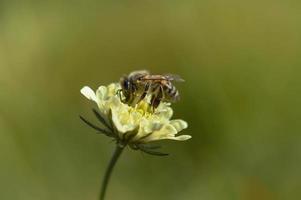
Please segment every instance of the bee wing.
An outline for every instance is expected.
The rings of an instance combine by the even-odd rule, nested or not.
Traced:
[[[185,80],[180,77],[179,75],[173,74],[166,74],[165,77],[166,78],[170,81],[184,82]]]

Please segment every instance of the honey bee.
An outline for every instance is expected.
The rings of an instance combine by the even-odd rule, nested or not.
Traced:
[[[153,108],[157,108],[161,101],[166,102],[174,102],[180,99],[179,93],[175,86],[172,83],[172,81],[185,81],[177,75],[168,74],[166,75],[151,75],[148,71],[142,70],[144,71],[135,71],[131,73],[127,76],[124,76],[120,79],[120,83],[122,88],[121,90],[125,98],[123,101],[129,103],[130,105],[134,105],[138,103],[145,98],[147,94],[151,95],[150,103]]]

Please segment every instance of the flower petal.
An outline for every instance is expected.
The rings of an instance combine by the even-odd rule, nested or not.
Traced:
[[[117,95],[117,91],[122,87],[119,86],[121,85],[117,83],[113,83],[109,85],[108,86],[107,88],[108,92],[108,96],[111,96],[109,97]]]
[[[108,92],[107,91],[107,87],[103,86],[101,86],[97,89],[96,94],[97,97],[99,99],[97,100],[104,101],[108,99],[108,94],[107,96]]]
[[[183,120],[171,120],[170,123],[177,131],[178,132],[182,131],[182,130],[187,128],[188,126],[187,122]]]
[[[164,124],[166,125],[163,125],[161,129],[156,131],[155,131],[151,134],[145,138],[140,141],[144,142],[147,142],[159,140],[165,139],[169,138],[174,137],[177,132],[177,131],[173,126],[169,124]]]
[[[190,135],[179,135],[181,136],[173,137],[165,138],[168,139],[180,141],[184,141],[189,139],[192,138]]]
[[[170,103],[161,102],[159,106],[156,111],[156,115],[157,115],[163,119],[169,120],[172,116],[173,115],[173,111],[171,107],[170,108]]]
[[[132,140],[133,141],[137,141],[155,131],[157,131],[161,129],[163,125],[157,120],[153,120],[143,117],[142,117],[140,121],[138,133],[136,135]]]
[[[128,105],[122,104],[119,100],[119,105],[115,100],[115,104],[112,103],[110,106],[111,106],[112,116],[112,120],[115,126],[121,135],[122,134],[131,131],[132,131],[137,128],[137,127],[142,116],[140,113],[136,112],[130,112],[130,107],[126,106]]]
[[[84,96],[90,100],[97,102],[97,99],[95,93],[90,87],[86,86],[84,86],[80,91]]]

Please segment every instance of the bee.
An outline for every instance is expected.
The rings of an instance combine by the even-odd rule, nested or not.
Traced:
[[[175,81],[185,81],[177,75],[168,74],[166,75],[151,75],[148,71],[142,70],[144,71],[135,71],[131,73],[127,76],[123,76],[120,80],[121,87],[122,87],[121,91],[125,97],[124,102],[128,102],[130,105],[134,105],[138,103],[145,98],[148,93],[151,97],[150,103],[153,108],[157,108],[161,101],[166,102],[175,102],[179,100],[180,96],[178,91],[172,82]]]

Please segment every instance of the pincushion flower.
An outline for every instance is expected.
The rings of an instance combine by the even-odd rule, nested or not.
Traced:
[[[114,137],[121,143],[136,144],[143,144],[154,141],[167,139],[183,141],[192,138],[188,135],[184,135],[176,136],[177,133],[188,127],[187,122],[180,119],[172,120],[173,111],[169,103],[161,103],[154,113],[149,111],[149,105],[147,101],[142,101],[134,108],[126,104],[121,102],[120,98],[117,94],[120,89],[120,83],[113,83],[107,86],[100,86],[95,93],[92,89],[86,86],[81,89],[81,93],[87,98],[97,103],[100,113],[113,125],[109,129],[117,131],[111,136]]]
[[[101,86],[94,92],[89,86],[84,86],[80,91],[85,97],[97,104],[99,110],[93,109],[94,114],[103,125],[103,127],[96,126],[81,116],[80,117],[84,122],[99,132],[115,139],[117,145],[104,177],[100,196],[100,200],[103,200],[105,195],[107,185],[113,168],[121,153],[125,146],[128,146],[135,150],[140,150],[151,155],[164,156],[169,154],[159,152],[155,149],[161,148],[158,146],[150,145],[151,142],[168,139],[171,140],[184,141],[190,139],[191,135],[178,135],[179,132],[188,127],[188,123],[180,119],[171,119],[173,114],[173,109],[170,107],[171,103],[161,101],[155,109],[150,102],[153,94],[146,94],[144,98],[135,104],[128,104],[122,100],[126,97],[120,92],[122,89],[120,83],[113,83],[107,86]]]

